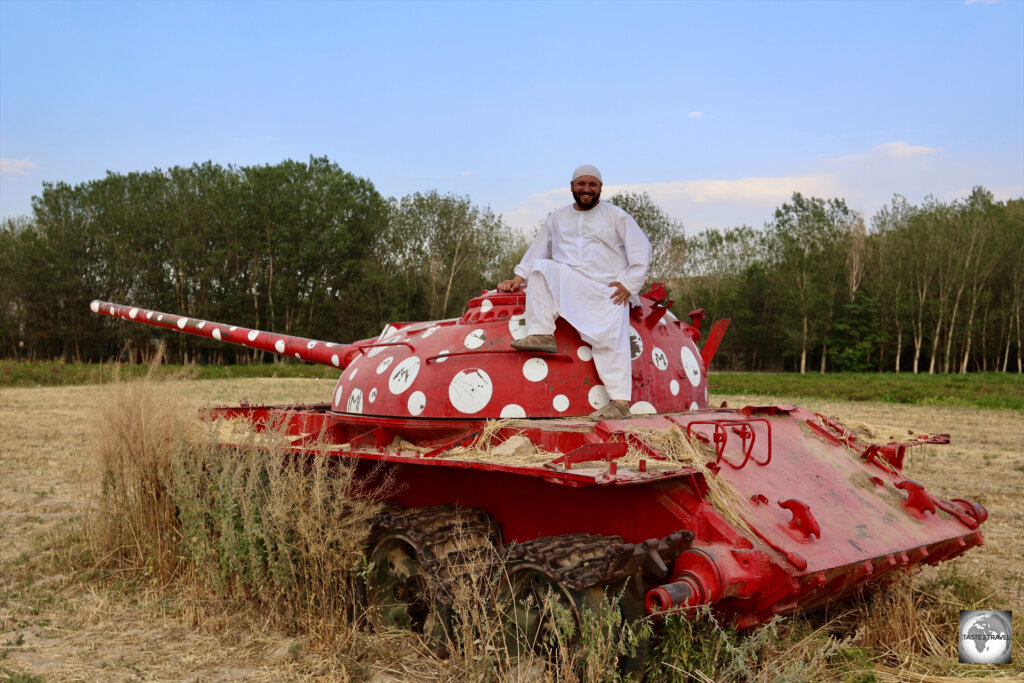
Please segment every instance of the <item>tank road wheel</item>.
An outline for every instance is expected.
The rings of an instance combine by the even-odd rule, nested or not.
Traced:
[[[510,655],[517,658],[535,656],[550,660],[556,657],[560,646],[571,646],[572,641],[578,636],[581,625],[580,607],[583,603],[583,596],[580,592],[570,589],[550,576],[541,566],[531,563],[520,563],[512,566],[502,581],[497,600],[498,615],[505,637],[506,646]]]
[[[494,525],[483,510],[458,509],[453,506],[405,509],[390,505],[378,515],[376,541],[369,553],[367,570],[364,581],[368,620],[377,629],[402,628],[427,637],[436,650],[443,652],[454,635],[453,591],[464,585],[472,585],[473,571],[479,571],[478,561],[493,554]]]
[[[495,604],[510,656],[540,656],[560,666],[580,667],[583,647],[606,647],[596,642],[581,643],[581,634],[585,621],[589,627],[591,618],[598,619],[593,624],[616,652],[618,673],[636,680],[643,680],[650,647],[650,630],[643,622],[645,614],[643,585],[634,581],[649,572],[663,571],[692,540],[690,532],[678,532],[661,539],[650,539],[639,544],[625,543],[621,537],[579,533],[533,539],[510,547],[508,569],[499,587]]]
[[[431,609],[431,602],[428,592],[427,580],[422,568],[422,561],[411,540],[400,534],[391,534],[379,540],[373,548],[369,557],[369,570],[366,575],[365,584],[368,619],[376,629],[400,628],[423,634]]]

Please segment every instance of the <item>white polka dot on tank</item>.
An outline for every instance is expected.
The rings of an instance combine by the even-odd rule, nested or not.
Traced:
[[[363,393],[361,387],[355,387],[350,395],[346,405],[347,412],[352,413],[362,413],[363,407]]]
[[[392,372],[389,379],[388,386],[390,391],[395,394],[402,394],[414,381],[418,373],[420,366],[420,360],[417,356],[412,356],[399,363]]]
[[[278,353],[284,353],[285,349],[285,342],[282,340],[277,340],[274,347]]]
[[[151,320],[153,315],[153,313],[152,311],[148,311],[146,315],[147,320]]]
[[[692,411],[696,411],[699,409],[698,405],[695,401],[690,403],[689,410]]]
[[[486,300],[482,301],[480,307],[481,312],[485,313],[489,311],[493,306],[493,302],[487,298]]]
[[[588,400],[591,406],[592,406],[596,409],[602,408],[610,402],[610,399],[606,389],[603,385],[596,385],[589,390],[588,395]]]
[[[439,351],[438,356],[441,356],[435,360],[438,363],[443,363],[448,359],[443,356],[447,356],[450,352],[447,348],[443,350]]]
[[[681,350],[681,359],[684,369],[687,378],[694,387],[700,386],[701,376],[700,364],[692,350],[687,346],[683,346]]]
[[[580,346],[577,350],[577,355],[580,360],[586,362],[592,360],[593,356],[592,348],[589,346]]]
[[[474,349],[478,348],[484,344],[486,340],[486,332],[482,329],[476,329],[467,335],[463,343],[467,349]]]
[[[630,342],[631,360],[635,360],[641,356],[643,352],[643,343],[642,338],[637,330],[631,326],[629,334],[630,336]]]
[[[336,388],[334,399],[334,405],[340,407],[341,402],[343,393],[343,387],[340,383]]]
[[[519,340],[526,337],[525,315],[515,315],[510,318],[508,323],[510,334],[514,340]]]
[[[433,326],[428,328],[422,333],[421,338],[426,338],[430,336],[440,328],[437,326]]]
[[[377,346],[367,352],[367,356],[371,357],[375,356],[384,351],[390,348],[387,346]],[[401,334],[396,334],[381,340],[380,344],[392,344],[400,338]]]
[[[237,330],[238,329],[237,326],[230,326],[229,329],[230,332],[233,332]]]
[[[394,359],[392,355],[383,360],[379,363],[376,369],[376,374],[381,374],[387,370],[390,366]]]
[[[569,406],[569,401],[568,397],[562,394],[558,394],[560,395],[555,396],[552,402],[553,407],[556,411],[560,412],[564,412]]]
[[[326,342],[325,345],[326,348],[333,348],[335,345],[335,343],[331,342]]]
[[[259,330],[252,330],[248,333],[247,338],[249,341],[253,341],[257,338],[259,334]]]
[[[421,391],[416,391],[411,394],[407,402],[407,408],[410,414],[414,416],[418,416],[424,411],[426,404],[426,399],[425,394]]]
[[[207,321],[200,321],[197,325],[197,329],[199,329],[201,330],[205,328],[206,322]]]
[[[669,363],[668,358],[664,351],[658,347],[653,347],[651,353],[653,362],[656,368],[663,371],[667,369]]]
[[[213,328],[212,333],[213,338],[219,341],[221,340],[222,336],[221,337],[221,332],[219,328]]]
[[[630,413],[636,415],[655,414],[658,412],[651,403],[644,401],[639,401],[630,406]]]
[[[383,340],[391,334],[395,330],[390,323],[385,325],[378,337],[379,340]]]
[[[157,320],[158,322],[162,322],[164,317],[163,314],[161,314],[157,316]],[[111,312],[113,312],[113,308],[112,307]]]
[[[670,390],[673,396],[678,395],[680,388],[679,382],[675,379],[670,380]]]
[[[339,366],[340,360],[337,354],[335,354],[331,356],[331,361],[334,366],[337,367]]]
[[[133,320],[135,319],[138,313],[139,308],[131,308],[129,311],[129,317]]]
[[[99,303],[97,300],[93,300],[90,304],[90,308],[93,313],[98,313],[100,308]]]
[[[177,327],[180,329],[184,329],[188,321],[188,318],[179,318],[177,322]]]
[[[502,418],[526,418],[526,413],[522,406],[515,404],[508,404],[501,409],[500,416]]]
[[[356,375],[359,369],[358,367],[352,369],[349,375],[349,380],[353,380]]]
[[[531,382],[538,382],[543,380],[548,374],[548,366],[545,360],[535,357],[527,360],[523,365],[522,372],[524,377]]]
[[[377,396],[378,391],[377,388],[372,388],[370,392],[369,391],[368,399],[370,403],[374,402]]]
[[[449,399],[453,406],[462,413],[469,414],[477,413],[489,403],[493,392],[493,385],[487,373],[480,369],[467,369],[458,373],[451,381],[449,385]]]
[[[310,350],[314,348],[318,342],[314,341],[309,341],[306,346],[307,349]]]
[[[109,310],[110,314],[115,315],[117,314],[116,306],[112,305],[109,308]]]
[[[301,357],[299,352],[295,352],[294,355],[295,358],[301,360]]]

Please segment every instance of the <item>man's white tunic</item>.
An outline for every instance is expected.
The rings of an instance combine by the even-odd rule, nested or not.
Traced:
[[[630,304],[637,304],[637,295],[645,279],[651,256],[650,243],[633,218],[623,210],[606,202],[602,202],[588,211],[578,211],[570,205],[557,210],[550,215],[514,272],[527,280],[526,334],[553,334],[557,317],[562,317],[574,327],[592,348],[596,370],[612,400],[631,400],[631,369],[629,335],[629,305],[615,305],[609,297],[616,291],[608,285],[617,280],[631,293]]]

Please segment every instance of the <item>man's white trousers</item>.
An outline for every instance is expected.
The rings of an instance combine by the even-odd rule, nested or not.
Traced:
[[[527,334],[554,334],[556,317],[562,317],[578,331],[583,341],[592,347],[596,371],[612,400],[631,400],[631,369],[628,304],[618,305],[611,301],[610,296],[615,290],[606,283],[598,283],[579,274],[569,266],[547,259],[537,259],[528,279],[525,319]]]

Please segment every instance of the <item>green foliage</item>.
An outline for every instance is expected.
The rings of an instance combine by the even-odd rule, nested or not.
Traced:
[[[661,207],[654,203],[646,192],[636,193],[622,191],[606,200],[626,211],[634,218],[649,240],[652,246],[652,258],[648,273],[648,281],[663,281],[675,278],[682,272],[686,241],[682,222],[667,215]]]
[[[338,373],[337,369],[290,360],[275,364],[219,365],[191,365],[187,366],[167,364],[151,369],[145,365],[121,365],[116,373],[124,379],[137,378],[149,375],[157,379],[178,377],[185,374],[196,379],[294,378],[311,378],[337,380]],[[0,361],[0,387],[25,387],[100,384],[112,381],[113,376],[108,365],[81,363],[65,363],[58,361]]]
[[[663,626],[664,636],[653,654],[657,664],[648,674],[647,680],[679,682],[694,680],[729,681],[793,681],[824,680],[834,675],[831,660],[844,646],[822,630],[813,630],[799,622],[785,622],[777,618],[765,625],[744,633],[738,633],[719,624],[708,610],[704,609],[694,618],[675,616],[668,617]]]
[[[243,596],[275,608],[287,618],[342,619],[352,611],[358,569],[377,503],[359,498],[352,467],[321,457],[307,459],[286,455],[287,438],[273,432],[241,434],[241,446],[235,450],[216,447],[218,424],[209,424],[202,435],[180,442],[170,465],[170,488],[177,510],[183,556],[206,582],[219,594]]]
[[[345,343],[374,335],[389,321],[446,318],[460,313],[467,299],[493,284],[511,252],[522,244],[496,215],[462,197],[418,194],[399,200],[384,200],[369,181],[352,175],[325,158],[312,157],[306,162],[287,160],[275,165],[225,168],[211,163],[106,177],[77,185],[47,184],[34,200],[32,217],[5,221],[0,229],[0,356],[17,359],[105,360],[126,346],[133,361],[146,360],[163,334],[150,328],[121,324],[91,315],[87,305],[96,298],[316,339]],[[220,364],[261,361],[264,353],[172,333],[165,338],[172,359]]]
[[[224,167],[211,163],[108,176],[76,185],[48,182],[33,203],[33,215],[0,223],[0,357],[19,360],[106,360],[127,348],[132,362],[147,361],[158,341],[164,340],[174,361],[219,364],[263,361],[264,352],[97,318],[86,309],[95,298],[328,341],[347,342],[373,336],[388,322],[439,319],[459,315],[466,301],[509,275],[528,244],[525,236],[507,227],[501,217],[465,198],[431,191],[385,200],[368,180],[354,176],[323,157],[261,166]],[[665,281],[681,318],[692,309],[705,308],[710,319],[733,319],[715,361],[718,367],[742,370],[972,372],[1020,372],[1024,364],[1024,198],[1000,202],[980,186],[964,199],[945,203],[929,197],[918,207],[897,196],[870,219],[870,226],[840,198],[807,197],[797,192],[776,210],[761,231],[744,225],[690,235],[645,193],[621,192],[608,199],[632,214],[653,243],[649,280]]]
[[[867,372],[873,368],[872,353],[885,341],[886,335],[878,326],[878,304],[876,300],[861,290],[855,294],[852,300],[842,305],[840,313],[834,324],[830,337],[833,361],[837,369],[842,372]]]
[[[716,396],[723,394],[745,394],[803,399],[816,398],[835,400],[874,401],[919,405],[942,405],[972,407],[990,409],[1006,409],[1024,412],[1024,379],[1021,375],[1000,373],[983,373],[968,375],[915,375],[907,373],[851,373],[820,375],[801,375],[786,373],[712,373],[709,377],[712,405],[717,402]]]

